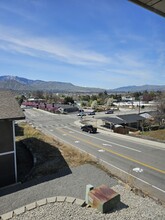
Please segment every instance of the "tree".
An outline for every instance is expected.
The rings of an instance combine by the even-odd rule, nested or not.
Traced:
[[[105,105],[110,106],[113,104],[113,98],[108,98],[107,103],[107,104]]]
[[[106,90],[104,92],[104,96],[107,96],[108,94]]]
[[[158,102],[157,107],[157,109],[158,113],[156,117],[157,122],[160,124],[164,123],[165,121],[165,92],[163,92],[159,94],[157,98],[157,104]]]
[[[71,104],[69,103],[74,104],[74,101],[72,97],[67,96],[67,97],[64,98],[64,104]]]
[[[154,99],[155,95],[155,93],[153,91],[149,92],[148,91],[144,91],[143,96],[143,101],[148,101],[146,102],[151,101]]]
[[[34,98],[40,99],[44,99],[44,92],[41,90],[36,90],[38,91],[33,91],[33,94]]]
[[[83,96],[82,96],[81,100],[84,101],[90,101],[90,96],[89,95],[85,95]]]
[[[96,95],[92,95],[91,98],[92,101],[97,100],[97,96]]]
[[[19,96],[16,97],[17,100],[19,105],[21,106],[21,105],[25,99],[25,96],[23,95]]]
[[[140,92],[134,92],[133,95],[135,98],[135,100],[139,100],[139,97],[143,94]]]
[[[91,105],[92,110],[93,109],[96,109],[98,105],[97,100],[94,100]]]

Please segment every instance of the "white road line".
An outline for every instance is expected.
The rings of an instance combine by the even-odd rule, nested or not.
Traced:
[[[112,147],[112,145],[103,143],[102,145],[104,146],[108,146]]]
[[[101,159],[99,160],[109,165],[110,166],[111,166],[117,169],[126,174],[135,178],[148,185],[149,185],[153,186],[151,184],[133,175],[123,170],[122,169],[115,166]]]
[[[139,168],[140,167],[136,167],[132,169],[134,170],[133,171],[138,173],[139,171],[140,173],[143,172],[143,169]]]
[[[100,152],[105,152],[105,150],[101,149],[97,150]]]
[[[141,151],[136,149],[132,148],[122,145],[109,141],[108,141],[95,137],[92,136],[92,138],[105,142],[116,145],[120,147],[125,148],[130,150],[135,151],[139,153],[141,153]],[[82,134],[82,132],[77,131],[68,127],[66,128],[68,129],[78,133]],[[91,135],[85,134],[83,134],[88,136],[91,137]]]
[[[161,191],[161,192],[165,193],[165,191],[153,185],[151,186],[156,189]]]
[[[145,181],[125,171],[120,168],[117,167],[101,159],[99,159],[100,161],[108,165],[117,169],[118,170],[119,170],[124,173],[128,175],[129,176],[131,176],[136,179],[156,189],[159,191],[163,192],[164,194],[165,192],[165,191]],[[97,159],[97,156],[92,155],[92,154],[87,152],[87,151],[80,149],[82,148],[77,147],[74,145],[73,145],[67,141],[64,140],[60,138],[55,135],[51,134],[52,135],[59,139],[60,140],[64,143],[71,145],[81,151],[84,152]]]
[[[120,147],[129,149],[140,153],[142,151],[134,149],[123,145],[121,145],[114,143],[114,144],[119,146]],[[112,145],[108,144],[103,144],[104,146],[108,146],[112,147]],[[105,141],[106,141],[106,140],[105,139]],[[112,143],[112,142],[111,141],[111,143]]]

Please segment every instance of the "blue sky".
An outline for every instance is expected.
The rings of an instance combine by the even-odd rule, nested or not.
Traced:
[[[111,89],[123,86],[132,85],[142,85],[146,84],[165,85],[165,19],[158,15],[140,7],[126,0],[25,0],[0,0],[0,75],[11,75],[23,77],[30,79],[38,79],[46,81],[51,81],[70,82],[78,86],[97,87],[107,89]]]

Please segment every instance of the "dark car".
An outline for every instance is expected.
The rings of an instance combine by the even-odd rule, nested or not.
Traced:
[[[85,125],[80,128],[82,129],[80,130],[85,131],[89,133],[96,133],[97,129],[98,128],[91,126],[93,125]]]
[[[104,113],[107,114],[113,114],[114,112],[114,110],[112,109],[110,110],[108,110]]]
[[[95,112],[89,112],[88,115],[95,115]]]

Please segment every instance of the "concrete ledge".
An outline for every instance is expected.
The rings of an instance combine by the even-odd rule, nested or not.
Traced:
[[[42,199],[42,200],[37,201],[37,206],[42,206],[46,204],[47,204],[47,200],[46,199]]]
[[[57,201],[57,197],[50,197],[46,199],[47,201],[47,203],[55,203]]]
[[[31,203],[25,206],[27,211],[31,210],[37,207],[36,202],[32,203]]]
[[[73,203],[72,204],[74,203],[76,199],[72,197],[67,197],[65,201],[69,203]]]
[[[64,202],[66,199],[66,197],[62,196],[57,196],[57,202]]]
[[[13,211],[6,213],[0,216],[0,219],[5,220],[11,219],[13,216]]]
[[[14,211],[14,215],[19,215],[25,212],[25,207],[24,206],[19,208],[15,210]]]
[[[76,198],[72,197],[58,196],[54,196],[56,197],[51,197],[39,200],[35,202],[28,204],[27,205],[16,209],[7,213],[0,215],[0,220],[8,220],[15,216],[20,215],[26,212],[34,209],[41,206],[52,203],[56,203],[57,202],[62,203],[67,202],[73,204],[77,204],[79,206],[84,207],[86,205],[85,200],[83,200]]]
[[[85,201],[80,199],[76,199],[74,203],[82,207],[84,207],[86,203],[85,202]]]

